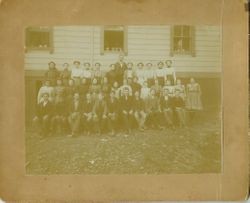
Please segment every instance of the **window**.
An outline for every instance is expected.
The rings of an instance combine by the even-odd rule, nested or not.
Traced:
[[[25,51],[37,50],[41,50],[48,51],[51,53],[53,52],[53,35],[52,28],[50,27],[29,27],[27,28],[26,29],[26,33],[25,47]]]
[[[195,38],[194,28],[193,26],[183,25],[176,25],[178,26],[173,26],[171,29],[171,49],[170,54],[171,56],[176,55],[188,55],[195,56],[195,51],[194,36]]]
[[[108,53],[119,53],[123,52],[123,53],[127,54],[127,28],[124,26],[104,26],[103,28],[103,32],[101,36],[101,43],[102,41],[101,48],[101,54]]]

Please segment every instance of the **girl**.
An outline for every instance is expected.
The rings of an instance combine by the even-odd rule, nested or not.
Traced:
[[[101,85],[101,80],[103,76],[103,72],[101,70],[101,64],[99,63],[95,63],[95,66],[93,72],[92,77],[95,77],[97,80],[99,85],[100,83]]]
[[[201,95],[201,90],[200,85],[193,79],[195,78],[191,78],[190,81],[190,82],[187,86],[187,94],[186,107],[189,111],[190,119],[192,121],[194,117],[196,112],[200,110],[202,110]]]
[[[88,63],[84,63],[84,68],[82,76],[82,78],[86,78],[87,84],[90,84],[91,82],[92,77],[93,79],[93,75],[91,70],[90,63],[86,62]]]
[[[153,68],[153,64],[151,63],[147,63],[146,65],[146,69],[144,74],[145,76],[146,81],[147,79],[148,85],[150,87],[154,84],[155,72]]]
[[[138,78],[138,82],[142,85],[145,79],[144,76],[144,67],[143,69],[144,65],[143,63],[138,63],[137,65],[137,69],[135,73],[135,74]]]
[[[80,67],[80,62],[78,61],[74,61],[73,64],[74,65],[72,69],[71,77],[74,81],[75,85],[78,86],[80,85],[81,78],[83,73],[83,69]]]
[[[164,86],[164,82],[166,79],[166,70],[164,68],[164,63],[162,62],[160,62],[157,64],[158,68],[156,70],[155,75],[155,79],[158,79],[160,85],[163,86]]]

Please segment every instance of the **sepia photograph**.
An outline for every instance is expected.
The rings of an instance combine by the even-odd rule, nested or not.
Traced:
[[[26,175],[103,174],[175,174],[220,173],[222,162],[222,141],[223,137],[222,108],[222,37],[221,26],[201,25],[85,25],[48,27],[44,26],[30,26],[25,29],[24,65],[25,71],[25,159]]]

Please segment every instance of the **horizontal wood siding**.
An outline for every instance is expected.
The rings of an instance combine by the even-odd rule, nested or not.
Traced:
[[[150,62],[154,64],[161,60],[171,59],[177,72],[221,72],[221,29],[217,26],[195,26],[195,42],[196,56],[194,57],[187,55],[179,55],[170,56],[170,26],[161,25],[163,26],[128,26],[128,55],[125,60],[136,63],[141,62],[145,63]],[[48,61],[52,60],[56,62],[59,69],[61,69],[63,63],[67,62],[71,64],[75,60],[79,60],[82,62],[92,62],[90,63],[100,62],[103,68],[107,69],[110,64],[116,62],[118,54],[110,54],[112,53],[101,55],[100,53],[101,47],[101,26],[61,26],[59,27],[54,27],[54,53],[51,54],[43,51],[37,51],[27,52],[25,55],[25,70],[42,70],[47,69],[47,65]]]

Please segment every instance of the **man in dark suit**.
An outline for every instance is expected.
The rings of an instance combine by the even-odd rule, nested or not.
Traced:
[[[115,64],[115,68],[117,80],[116,81],[118,82],[119,86],[122,85],[124,77],[124,74],[127,69],[127,65],[124,61],[124,55],[120,55],[119,57],[119,61]]]
[[[49,100],[49,95],[48,93],[44,93],[42,96],[42,100],[37,106],[37,115],[34,117],[33,122],[36,127],[36,130],[38,130],[38,133],[43,135],[46,136],[47,136],[50,131],[50,121],[53,114],[53,106],[51,102]]]
[[[89,136],[92,131],[93,123],[93,111],[94,103],[92,99],[92,97],[90,93],[87,93],[86,96],[86,98],[83,103],[82,114],[82,121],[83,131],[88,134]]]
[[[120,103],[121,111],[124,127],[129,134],[130,134],[132,129],[133,113],[133,101],[131,96],[129,96],[129,89],[127,88],[126,87],[123,91],[123,95],[120,99]]]
[[[119,108],[119,104],[117,98],[115,97],[115,93],[116,92],[112,91],[111,90],[109,98],[107,100],[107,108],[108,122],[108,126],[110,131],[111,129],[111,135],[114,135],[115,132],[117,127],[117,123]]]
[[[99,93],[97,98],[94,104],[93,111],[93,118],[95,125],[95,129],[96,129],[98,134],[100,135],[103,131],[107,120],[107,106],[106,102],[102,93]]]
[[[80,96],[79,93],[74,93],[73,99],[69,107],[69,115],[68,120],[70,125],[71,133],[73,133],[69,135],[70,137],[75,136],[78,132],[79,134],[80,123],[81,117],[82,105],[80,100]]]

